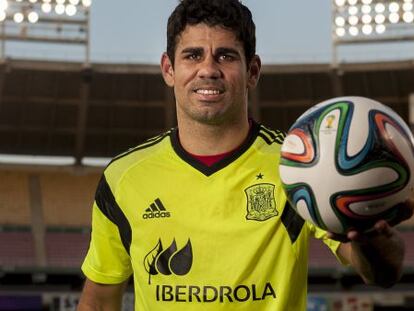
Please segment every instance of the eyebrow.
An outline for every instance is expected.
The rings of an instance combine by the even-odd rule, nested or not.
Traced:
[[[203,52],[203,48],[199,47],[188,47],[190,48],[186,48],[181,51],[182,54],[192,53],[201,54]]]
[[[233,48],[229,48],[223,47],[222,48],[218,48],[215,52],[215,54],[231,54],[240,55],[239,51]]]
[[[224,54],[229,54],[240,55],[239,51],[233,48],[224,47],[220,47],[215,50],[215,54],[217,55]],[[203,49],[202,47],[189,47],[184,49],[180,52],[183,54],[192,53],[198,54],[202,54],[204,50]]]

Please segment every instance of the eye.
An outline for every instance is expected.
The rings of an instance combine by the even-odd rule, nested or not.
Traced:
[[[201,57],[200,54],[196,53],[192,53],[185,55],[185,57],[183,58],[190,60],[200,60]]]
[[[221,54],[223,55],[219,55],[218,60],[221,62],[230,62],[235,60],[235,56],[231,54]]]

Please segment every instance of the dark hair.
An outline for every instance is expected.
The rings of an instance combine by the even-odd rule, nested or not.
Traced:
[[[167,32],[167,53],[173,65],[178,37],[187,25],[195,25],[203,22],[209,26],[221,26],[230,30],[235,34],[237,39],[243,44],[247,64],[249,64],[255,54],[256,45],[255,30],[255,25],[252,19],[252,15],[249,9],[238,0],[181,0],[179,4],[172,13],[168,19]]]

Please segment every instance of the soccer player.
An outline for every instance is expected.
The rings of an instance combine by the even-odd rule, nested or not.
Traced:
[[[249,9],[237,0],[182,0],[168,19],[167,50],[161,57],[161,70],[167,86],[174,87],[178,126],[114,158],[105,171],[98,185],[93,209],[91,245],[81,269],[87,277],[78,310],[119,310],[123,293],[129,278],[134,276],[135,310],[181,310],[214,310],[297,311],[306,309],[308,247],[309,239],[315,237],[322,240],[342,263],[351,264],[366,282],[386,287],[397,282],[401,274],[404,246],[397,232],[383,220],[376,223],[376,233],[369,236],[352,231],[342,242],[332,239],[338,237],[327,233],[302,220],[287,203],[277,170],[284,133],[271,130],[248,118],[248,93],[258,82],[261,66],[260,58],[255,54],[255,27]],[[412,206],[407,202],[406,207],[408,218],[412,213]]]

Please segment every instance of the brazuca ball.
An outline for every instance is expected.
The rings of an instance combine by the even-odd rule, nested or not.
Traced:
[[[340,97],[325,101],[312,107],[299,117],[289,130],[281,149],[280,176],[289,201],[301,216],[321,228],[336,233],[343,234],[350,230],[369,231],[378,219],[392,220],[398,213],[397,204],[403,202],[411,195],[414,185],[414,139],[409,127],[398,114],[388,107],[372,99],[361,97]]]

